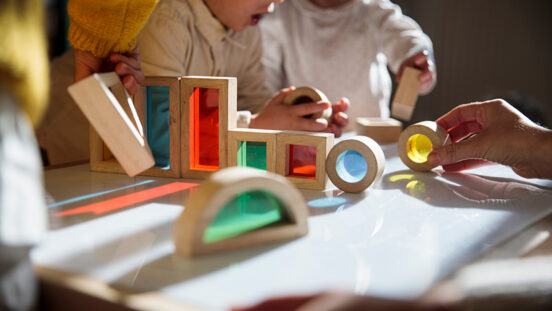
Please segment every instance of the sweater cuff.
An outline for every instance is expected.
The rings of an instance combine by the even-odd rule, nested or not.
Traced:
[[[133,49],[136,43],[136,39],[132,39],[128,42],[124,43],[119,43],[110,41],[96,36],[73,22],[71,22],[68,35],[71,45],[76,49],[89,52],[97,57],[104,58],[108,57],[112,53],[124,53]]]
[[[246,110],[242,111],[238,111],[237,114],[237,127],[240,128],[248,128],[251,121],[251,117],[252,115],[250,111]]]

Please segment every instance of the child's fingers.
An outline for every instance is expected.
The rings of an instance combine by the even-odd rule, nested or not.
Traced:
[[[128,75],[133,76],[137,83],[141,85],[144,81],[144,73],[140,70],[138,70],[130,66],[125,63],[119,63],[115,68],[115,72],[120,76],[124,76]]]
[[[331,106],[330,103],[326,102],[311,102],[309,103],[303,103],[296,105],[294,105],[289,108],[292,115],[299,116],[303,116],[312,114],[324,111],[326,109],[327,109]]]
[[[298,130],[305,131],[317,132],[325,130],[328,126],[327,120],[326,120],[322,118],[316,119],[304,118],[300,117],[296,119],[296,124],[294,128]]]
[[[338,113],[334,115],[332,124],[334,124],[339,127],[345,127],[348,123],[349,119],[348,115],[342,112],[338,112]]]
[[[348,98],[344,97],[342,97],[340,101],[334,105],[332,107],[332,111],[335,113],[347,111],[350,106],[350,101]]]
[[[136,70],[141,70],[141,67],[140,62],[138,59],[130,57],[120,54],[111,54],[110,57],[110,61],[115,64],[123,63],[128,65]]]
[[[131,96],[135,94],[138,90],[139,89],[139,85],[135,79],[132,75],[127,75],[123,77],[122,82],[124,86],[127,91]]]

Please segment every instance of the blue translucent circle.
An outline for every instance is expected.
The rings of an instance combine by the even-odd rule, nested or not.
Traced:
[[[355,183],[360,181],[366,176],[367,170],[367,163],[363,156],[359,152],[352,150],[346,150],[338,156],[336,164],[336,170],[339,177],[346,182],[351,183]]]

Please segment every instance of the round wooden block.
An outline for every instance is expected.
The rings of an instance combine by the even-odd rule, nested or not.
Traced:
[[[185,209],[176,222],[174,228],[174,241],[177,252],[184,255],[189,256],[204,254],[284,240],[295,238],[306,234],[308,230],[307,223],[308,212],[304,198],[301,194],[285,177],[269,172],[247,167],[231,167],[219,171],[213,174],[194,191],[185,202]],[[207,243],[203,241],[204,232],[227,203],[234,199],[240,194],[258,190],[268,192],[279,200],[288,217],[290,223],[276,226],[272,226],[247,232],[215,242]]]
[[[407,128],[400,134],[398,144],[398,152],[402,162],[414,171],[427,171],[433,168],[427,161],[427,157],[434,148],[438,148],[442,146],[447,138],[448,134],[443,128],[433,121],[424,121],[412,125]]]
[[[335,186],[346,192],[351,192],[355,193],[362,192],[382,176],[385,166],[385,156],[380,146],[371,138],[364,136],[356,136],[351,138],[344,140],[335,145],[330,151],[326,161],[327,174]]]
[[[283,103],[286,105],[294,105],[308,102],[329,101],[325,94],[319,90],[313,87],[301,86],[303,87],[298,87],[293,91],[287,94],[284,99]],[[330,120],[332,113],[331,107],[323,111],[312,115],[311,118],[315,119],[322,118]]]

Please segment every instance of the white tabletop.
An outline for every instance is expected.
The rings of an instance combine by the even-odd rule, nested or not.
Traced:
[[[467,174],[442,174],[438,169],[428,173],[416,173],[407,169],[397,156],[396,144],[383,146],[387,161],[384,177],[361,195],[344,193],[334,188],[326,191],[303,191],[310,211],[308,236],[293,241],[190,259],[173,254],[172,223],[180,214],[189,191],[200,181],[141,177],[132,178],[122,175],[89,172],[86,165],[46,171],[45,180],[50,199],[49,214],[51,231],[32,255],[35,264],[57,269],[90,275],[118,287],[140,291],[156,291],[169,298],[207,309],[222,309],[254,303],[272,296],[313,292],[329,289],[339,289],[385,297],[408,298],[417,296],[438,280],[545,216],[552,210],[552,182],[521,179],[508,168],[496,165],[471,171]],[[127,206],[128,202],[140,201],[144,194],[154,194],[167,189],[178,192]],[[68,211],[81,213],[72,215],[59,214]]]

